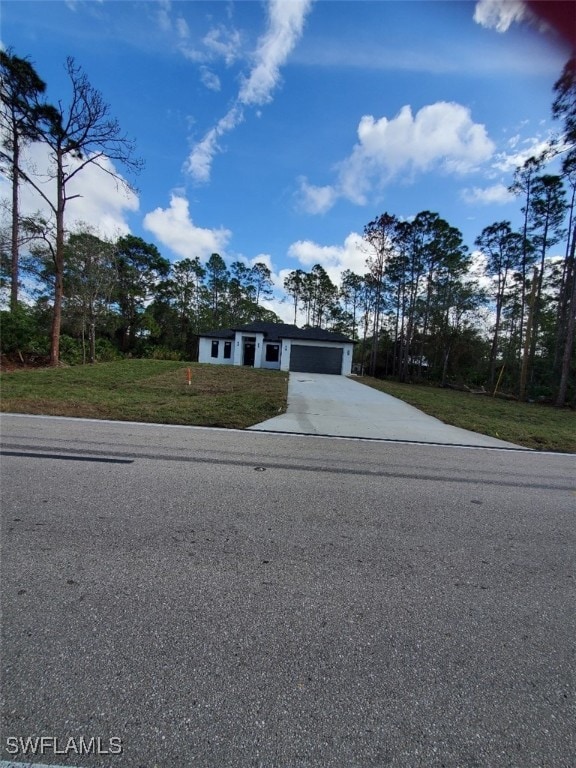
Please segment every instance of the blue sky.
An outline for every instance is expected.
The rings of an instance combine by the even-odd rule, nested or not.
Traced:
[[[85,220],[107,237],[130,232],[154,243],[170,261],[219,252],[229,261],[267,262],[279,289],[270,307],[289,320],[290,308],[280,302],[282,279],[289,270],[323,264],[335,281],[346,267],[363,273],[366,255],[359,246],[364,225],[385,211],[407,219],[422,210],[434,210],[462,231],[469,248],[485,226],[499,220],[520,221],[520,203],[507,193],[515,164],[545,144],[559,127],[551,120],[552,87],[570,53],[552,31],[530,19],[521,0],[448,0],[359,0],[195,1],[1,0],[0,42],[20,56],[28,56],[48,86],[48,100],[66,100],[69,90],[63,64],[71,55],[102,94],[125,133],[134,138],[145,169],[133,180],[138,192],[128,196],[116,190],[107,175],[91,170],[78,177],[79,199],[69,203],[68,225]],[[41,204],[25,193],[22,204],[32,211]],[[42,148],[32,147],[29,155],[40,168]]]

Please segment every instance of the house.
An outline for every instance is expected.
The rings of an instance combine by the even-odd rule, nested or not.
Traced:
[[[351,374],[352,356],[354,342],[342,334],[331,332],[318,328],[301,329],[294,325],[265,322],[258,321],[230,329],[210,331],[200,334],[198,362],[203,363],[241,365],[278,370],[346,375]]]

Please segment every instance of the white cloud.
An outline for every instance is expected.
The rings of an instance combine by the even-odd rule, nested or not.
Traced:
[[[457,103],[439,102],[422,107],[414,116],[410,106],[404,106],[393,120],[383,117],[376,119],[370,114],[361,118],[358,128],[359,143],[355,145],[350,155],[338,165],[338,179],[332,187],[315,187],[300,179],[300,203],[310,213],[325,212],[341,196],[358,205],[366,204],[369,193],[375,188],[380,188],[400,173],[409,178],[415,174],[437,169],[446,173],[463,174],[471,172],[493,155],[495,145],[488,136],[484,125],[474,123],[469,109]]]
[[[156,16],[160,30],[167,34],[174,33],[181,44],[190,38],[190,29],[185,19],[181,16],[176,16],[173,20],[172,15],[172,3],[168,0],[159,0],[157,12]]]
[[[388,120],[385,116],[376,121],[372,116],[363,116],[358,128],[360,143],[354,150],[362,165],[374,165],[376,170],[393,175],[405,170],[427,171],[433,166],[443,167],[447,172],[464,173],[469,172],[491,156],[494,150],[494,144],[488,137],[484,126],[473,122],[469,109],[457,103],[439,102],[422,107],[413,117],[410,106],[405,106],[394,119]]]
[[[173,38],[170,44],[177,48],[186,59],[198,63],[209,63],[221,58],[228,67],[237,60],[241,53],[241,34],[233,28],[228,28],[222,25],[209,30],[202,39],[193,40],[193,35],[185,18],[174,11],[172,2],[168,0],[157,0],[156,18],[159,29],[165,35]],[[176,7],[181,4],[177,2]]]
[[[505,204],[514,200],[514,196],[509,192],[507,187],[503,184],[499,183],[486,188],[481,188],[475,187],[462,190],[461,196],[465,203],[486,205],[491,204]]]
[[[243,107],[259,106],[271,101],[273,92],[280,80],[280,67],[284,64],[301,35],[306,14],[311,6],[312,0],[270,0],[269,6],[268,29],[258,41],[254,57],[255,62],[250,73],[241,86],[236,101],[226,115],[217,122],[193,148],[184,167],[196,181],[204,182],[209,181],[212,161],[215,155],[222,150],[217,140],[225,133],[233,130],[244,118]],[[221,42],[219,36],[213,35],[210,39],[212,47],[216,47]]]
[[[554,153],[552,150],[554,143],[551,134],[543,138],[540,136],[530,137],[522,140],[517,136],[512,137],[507,143],[512,151],[508,152],[500,152],[495,155],[493,166],[498,172],[512,172],[523,165],[530,157],[551,157]]]
[[[80,195],[67,203],[66,214],[68,222],[79,221],[86,222],[91,225],[104,236],[116,237],[120,234],[127,234],[131,231],[125,218],[127,212],[136,212],[139,208],[139,200],[135,193],[122,187],[108,174],[95,165],[91,165],[85,167],[69,184],[69,191],[71,195]],[[111,161],[104,158],[99,161],[110,173],[117,173]]]
[[[310,185],[304,176],[299,180],[300,186],[299,204],[301,208],[307,212],[313,214],[323,213],[329,210],[335,203],[337,196],[335,189],[330,185],[321,187]]]
[[[248,263],[251,267],[258,263],[262,263],[266,265],[270,270],[272,274],[274,271],[273,263],[270,254],[261,253],[251,259],[248,260]]]
[[[250,74],[240,89],[239,100],[243,105],[261,105],[269,102],[280,79],[280,68],[285,62],[302,34],[305,17],[311,6],[311,0],[270,0],[268,29],[259,40],[254,56],[255,64]]]
[[[307,270],[318,263],[323,266],[334,283],[339,284],[342,272],[349,269],[358,274],[364,274],[366,270],[366,253],[362,236],[352,231],[346,238],[343,245],[322,246],[310,240],[298,241],[289,246],[288,257],[296,260],[301,266]],[[293,270],[287,269],[280,272],[282,280]]]
[[[202,140],[194,146],[185,165],[185,169],[199,182],[207,182],[210,177],[211,167],[212,161],[215,155],[222,150],[218,141],[220,137],[232,130],[244,120],[244,115],[242,110],[239,106],[235,105],[229,111],[214,127],[207,132]]]
[[[222,252],[226,247],[231,235],[230,231],[224,228],[216,229],[209,229],[197,227],[190,217],[188,199],[178,194],[172,194],[169,209],[157,208],[153,211],[146,214],[143,221],[144,227],[155,235],[159,242],[168,247],[178,256],[182,258],[197,258],[206,259],[214,252]]]
[[[203,84],[210,90],[217,92],[221,91],[221,83],[219,77],[205,66],[200,68],[200,77]]]
[[[158,24],[160,28],[163,32],[169,32],[172,28],[172,24],[170,16],[171,6],[170,0],[159,0],[157,14]]]
[[[185,40],[189,38],[190,32],[188,25],[185,19],[179,16],[176,20],[176,30],[178,37]]]
[[[235,62],[239,56],[241,48],[241,37],[239,32],[234,29],[230,29],[220,26],[209,31],[203,40],[205,46],[211,54],[224,60],[228,67]]]
[[[521,0],[479,0],[476,5],[473,18],[475,22],[486,28],[493,29],[500,33],[506,32],[514,22],[519,22],[532,17],[525,3]]]
[[[97,161],[103,168],[93,163],[86,165],[67,185],[67,195],[74,197],[67,202],[65,212],[65,225],[68,230],[74,229],[78,222],[86,223],[104,237],[115,238],[131,231],[126,220],[127,213],[139,210],[138,196],[122,183],[123,177],[108,158],[102,157]],[[47,178],[51,166],[49,152],[46,145],[39,143],[33,143],[26,148],[26,167],[36,169],[33,175],[48,198],[55,203],[56,197],[55,181]],[[29,184],[22,184],[20,191],[20,208],[23,216],[39,214],[50,220],[54,216],[48,204]],[[9,182],[0,176],[0,197],[6,197],[11,194]],[[71,171],[81,162],[70,158],[68,162]],[[40,184],[39,180],[42,176],[47,180]]]

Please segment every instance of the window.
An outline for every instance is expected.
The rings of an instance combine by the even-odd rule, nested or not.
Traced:
[[[266,362],[279,362],[279,344],[266,344],[266,351],[265,358]]]
[[[225,359],[230,359],[231,357],[231,353],[232,343],[231,341],[228,341],[224,342],[224,355],[223,355]]]
[[[213,358],[217,358],[219,353],[219,342],[215,340],[212,341],[211,353],[211,357]]]

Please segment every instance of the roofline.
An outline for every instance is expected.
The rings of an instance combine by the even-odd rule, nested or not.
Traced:
[[[321,336],[307,335],[315,329],[300,329],[296,326],[285,324],[276,324],[279,325],[287,325],[294,329],[286,332],[278,332],[276,338],[278,340],[286,339],[291,340],[310,341],[357,344],[360,341],[344,337],[331,339]],[[242,326],[238,326],[225,329],[216,329],[198,334],[199,337],[214,338],[219,334],[221,338],[224,334],[233,334],[238,333],[267,335],[268,331],[262,328],[255,328],[251,329],[246,327],[247,323]],[[321,329],[316,329],[325,334],[333,334],[339,336],[338,332],[334,332]],[[274,338],[269,341],[273,342]]]

